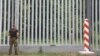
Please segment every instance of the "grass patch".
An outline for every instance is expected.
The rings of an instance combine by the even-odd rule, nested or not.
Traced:
[[[81,55],[78,54],[77,52],[66,52],[66,53],[19,53],[19,55],[14,55],[14,54],[10,55],[10,56],[81,56]],[[0,56],[9,56],[9,55],[3,53],[0,53]],[[100,56],[99,54],[96,53],[97,54],[97,56]],[[83,56],[83,55],[82,56]]]
[[[70,53],[19,53],[19,55],[18,56],[77,56],[77,54],[76,53],[72,53],[68,52]],[[0,55],[1,56],[10,56],[8,55],[3,53],[1,54]],[[12,54],[11,56],[15,56],[17,55]]]

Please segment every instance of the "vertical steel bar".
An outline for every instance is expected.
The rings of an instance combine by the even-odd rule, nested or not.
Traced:
[[[99,36],[100,33],[100,0],[99,1],[99,6],[98,4],[99,8],[99,21],[98,25],[99,23],[99,29],[98,27],[99,33],[99,34],[98,34]],[[98,35],[98,40],[99,38],[99,42],[98,44],[100,49],[100,45],[99,44],[100,42],[100,38]]]
[[[80,43],[82,46],[82,40],[83,42],[82,37],[82,0],[80,0]]]
[[[49,29],[49,0],[47,0],[47,28],[46,26],[47,30],[46,29],[47,33],[46,36],[47,46],[49,43],[49,37],[48,39],[49,35],[49,31],[48,33]]]
[[[30,0],[28,0],[28,41],[27,39],[28,42],[28,46],[30,43]]]
[[[12,0],[12,22],[11,22],[13,25],[14,21],[13,23],[14,19],[14,0]]]
[[[43,44],[45,44],[45,0],[43,0]]]
[[[73,3],[72,8],[72,14],[73,20],[72,18],[73,22],[72,20],[73,23],[72,28],[72,43],[75,44],[75,1],[73,0],[72,5]]]
[[[24,46],[26,43],[26,0],[24,0]]]
[[[69,44],[71,44],[71,0],[69,0]]]
[[[3,35],[4,33],[3,38],[3,43],[5,46],[6,34],[6,6],[7,8],[6,4],[6,0],[4,0],[4,28]]]
[[[8,29],[7,29],[9,33],[10,27],[10,0],[8,0]],[[7,45],[9,45],[9,37],[7,37]]]
[[[98,49],[98,22],[97,17],[98,19],[97,13],[97,9],[98,11],[97,6],[97,0],[95,0],[95,20],[96,20],[95,24],[96,28],[95,26],[96,33],[95,38],[96,36],[96,49]]]
[[[51,9],[50,18],[51,18],[50,23],[50,32],[51,30],[50,35],[50,44],[52,44],[52,5],[53,3],[52,2],[54,1],[50,0],[51,4],[50,2],[50,11]]]
[[[98,7],[99,9],[99,3],[98,5],[99,0],[97,0],[97,51],[99,48],[99,42],[98,44],[99,40],[99,27],[98,29],[99,25],[98,26],[99,23],[99,19],[98,21],[99,15],[98,17],[99,12]]]
[[[32,37],[32,44],[33,46],[33,42],[34,34],[34,0],[32,0],[32,29],[31,33]]]
[[[39,2],[39,43],[41,46],[41,0]]]
[[[64,26],[63,25],[64,23],[63,22],[64,18],[62,17],[64,17],[63,12],[64,14],[63,7],[64,9],[63,4],[64,3],[63,0],[62,1],[62,5],[61,3],[62,8],[61,13],[61,20],[62,18],[61,22],[62,20],[61,26],[62,30],[61,28],[61,34],[62,32],[61,36],[62,44],[64,44],[64,36],[62,35],[64,35],[63,31],[64,33],[63,28]]]
[[[56,0],[54,0],[54,44],[56,44]]]
[[[2,0],[0,0],[0,46],[1,44],[1,38],[2,36],[1,37],[2,31],[1,33],[2,27]]]
[[[85,2],[87,1],[83,0],[83,18],[84,20],[86,16],[85,15],[86,8],[84,7],[86,7],[86,3]]]
[[[22,37],[22,9],[23,7],[22,6],[23,0],[20,0],[20,45],[22,45],[22,40],[23,42]]]
[[[95,44],[94,41],[94,0],[92,0],[92,42],[93,50],[95,45],[93,44]]]
[[[67,4],[68,0],[65,0],[65,36],[66,46],[67,44],[67,38],[68,40],[67,35],[68,37],[67,33],[68,35],[67,30],[68,26],[67,28],[67,20],[68,22],[67,18],[68,20],[67,15],[68,11],[67,10],[68,8],[67,7],[68,5]]]
[[[78,34],[78,18],[79,20],[78,15],[78,0],[76,0],[76,41],[77,45],[79,42],[78,37],[79,39]]]
[[[58,45],[60,45],[60,0],[58,0]],[[66,0],[66,1],[67,1],[68,0]]]
[[[38,9],[38,0],[36,0],[36,4],[35,11],[36,9],[35,16],[35,43],[37,46],[37,21],[38,17],[37,19]]]
[[[16,17],[15,20],[17,20],[15,21],[16,22],[17,28],[19,30],[19,0],[16,0],[17,2],[14,3],[18,3],[16,4],[16,8],[15,9],[17,10],[15,11],[16,13],[15,13],[16,15],[15,14]],[[16,21],[17,21],[17,22]],[[19,39],[18,40],[19,40]]]
[[[19,28],[18,24],[19,26],[19,0],[15,0],[15,16],[14,20],[15,18],[15,23],[17,27],[17,30]]]

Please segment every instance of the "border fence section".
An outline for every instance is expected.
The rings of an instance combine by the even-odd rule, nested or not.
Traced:
[[[100,13],[100,1],[98,0],[89,0],[87,3],[87,0],[0,0],[0,45],[3,46],[8,46],[9,44],[9,39],[7,35],[9,30],[12,26],[11,26],[15,21],[16,26],[20,33],[20,37],[19,41],[20,45],[28,45],[26,46],[40,45],[47,46],[49,45],[64,46],[62,45],[67,46],[79,45],[82,46],[83,44],[83,21],[87,16],[88,13],[87,12],[88,7],[87,6],[89,2],[89,1],[93,1],[91,2],[91,6],[90,8],[92,13],[90,14],[91,18],[89,18],[91,27],[90,32],[91,30],[90,43],[92,44],[90,44],[92,48],[97,50],[100,49],[100,36],[99,38],[100,32]]]

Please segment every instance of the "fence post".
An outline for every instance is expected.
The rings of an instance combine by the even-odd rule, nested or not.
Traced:
[[[87,11],[86,15],[87,19],[91,20],[92,16],[92,0],[87,0],[86,3],[87,3],[86,6],[86,13]]]
[[[0,0],[0,45],[1,43],[1,35],[2,23],[2,0]]]
[[[19,0],[15,0],[14,2],[15,4],[15,8],[14,6],[15,12],[14,11],[15,14],[14,21],[17,27],[18,30],[19,26],[18,28],[19,23],[19,19],[18,21],[19,17]]]
[[[12,0],[12,23],[11,21],[12,25],[11,23],[12,26],[15,22],[15,0]]]

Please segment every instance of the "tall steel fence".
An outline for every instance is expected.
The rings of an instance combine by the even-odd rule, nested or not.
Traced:
[[[92,28],[92,45],[95,50],[96,47],[97,50],[100,49],[100,0],[92,0],[92,18],[91,22]]]
[[[87,7],[88,3],[87,0],[0,0],[0,32],[1,32],[0,39],[0,45],[9,45],[9,39],[7,35],[9,31],[9,29],[13,26],[11,26],[15,21],[16,26],[20,33],[20,37],[18,41],[19,41],[20,45],[61,45],[83,45],[83,21],[86,17],[87,13]],[[99,31],[100,25],[100,18],[99,20],[100,12],[100,1],[98,0],[89,0],[92,1],[91,6],[92,6],[91,9],[92,15],[90,19],[90,25],[91,25],[90,29],[91,33],[90,40],[91,47],[93,47],[95,49],[99,49],[100,47],[100,36],[99,38],[100,29]]]

